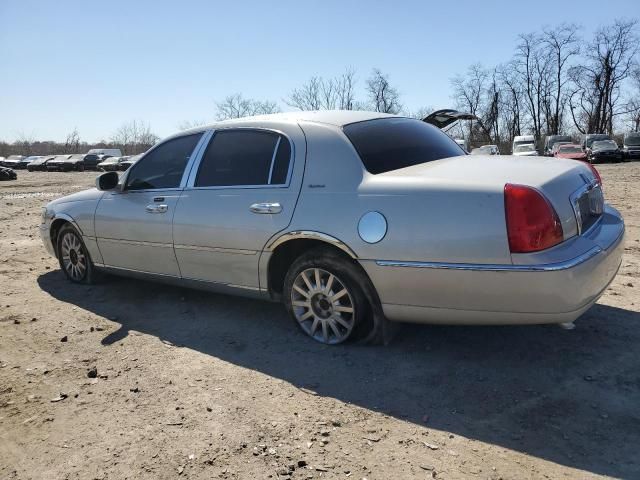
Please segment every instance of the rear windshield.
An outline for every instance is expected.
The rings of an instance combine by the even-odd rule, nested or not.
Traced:
[[[350,124],[343,127],[344,132],[356,149],[367,171],[373,174],[378,174],[419,164],[454,156],[465,155],[464,150],[453,140],[439,129],[420,120],[401,118],[383,118]]]

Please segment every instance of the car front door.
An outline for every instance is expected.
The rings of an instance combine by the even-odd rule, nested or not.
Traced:
[[[300,190],[306,150],[305,140],[300,127],[294,125],[285,132],[253,128],[228,128],[215,131],[198,164],[194,166],[187,184],[179,201],[174,218],[174,248],[183,277],[253,289],[259,289],[258,268],[260,254],[266,243],[273,235],[287,227],[290,222]]]
[[[174,138],[156,146],[141,158],[127,173],[121,188],[106,192],[97,206],[95,217],[96,238],[105,266],[114,267],[149,273],[177,276],[180,274],[173,249],[172,228],[172,221],[181,191],[184,186],[192,160],[199,150],[203,142],[204,132]]]

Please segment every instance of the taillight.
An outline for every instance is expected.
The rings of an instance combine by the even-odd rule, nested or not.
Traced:
[[[523,253],[532,252],[547,249],[563,241],[563,230],[558,215],[550,203],[540,192],[533,188],[521,185],[506,184],[504,189],[505,213],[509,245],[511,253]]]
[[[602,180],[600,175],[596,168],[590,163],[587,163],[587,165],[590,169],[594,175],[600,185],[602,185]]]

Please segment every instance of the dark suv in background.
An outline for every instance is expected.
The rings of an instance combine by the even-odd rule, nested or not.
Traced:
[[[622,152],[623,152],[625,160],[629,160],[640,159],[640,132],[629,132],[624,135]]]

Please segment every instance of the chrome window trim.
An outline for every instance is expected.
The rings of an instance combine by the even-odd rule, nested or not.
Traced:
[[[272,157],[271,163],[268,176],[267,184],[270,185],[272,184],[272,175],[275,162],[278,150],[282,138],[283,137],[279,136],[278,137],[274,150]]]
[[[183,190],[189,175],[188,174],[194,162],[194,158],[199,154],[203,143],[209,132],[208,130],[202,130],[202,131],[186,133],[183,135],[176,135],[159,142],[144,153],[141,158],[124,173],[122,180],[122,187],[118,193],[150,192],[167,191],[176,191]],[[150,189],[140,189],[132,190],[126,189],[126,183],[134,165],[136,165],[143,161],[151,152],[163,145],[179,138],[198,134],[202,135],[191,154],[190,158],[185,167],[179,186],[177,187]]]
[[[230,126],[226,127],[213,129],[206,146],[202,150],[201,154],[193,166],[186,184],[184,188],[191,190],[221,190],[244,189],[255,189],[260,188],[264,189],[273,188],[288,188],[290,185],[295,159],[295,145],[290,136],[281,130],[267,127],[246,127]],[[242,185],[207,186],[197,187],[195,185],[196,177],[206,149],[215,136],[216,132],[227,130],[247,130],[271,132],[280,135],[279,140],[283,137],[288,140],[291,150],[287,174],[285,183],[281,184]],[[276,147],[272,161],[270,175],[277,152]],[[279,148],[280,141],[277,145]]]
[[[585,252],[571,259],[560,262],[545,264],[519,265],[507,264],[478,264],[456,263],[432,262],[414,262],[386,261],[376,260],[377,266],[390,267],[423,268],[453,270],[478,271],[513,272],[542,272],[566,270],[577,266],[591,259],[603,251],[600,246],[595,246]],[[614,245],[619,241],[619,237],[614,244]]]

